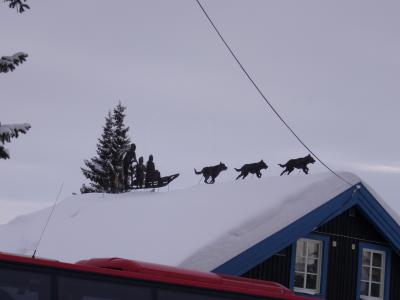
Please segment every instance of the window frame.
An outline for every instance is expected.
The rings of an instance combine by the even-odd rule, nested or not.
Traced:
[[[306,236],[302,237],[295,241],[292,245],[291,265],[290,278],[290,287],[296,294],[301,295],[305,295],[309,297],[320,297],[326,294],[327,279],[328,271],[328,257],[329,253],[330,237],[328,236],[311,233]],[[318,278],[317,286],[319,287],[319,290],[315,290],[303,288],[298,288],[294,286],[295,274],[296,255],[297,247],[297,241],[302,240],[300,239],[317,241],[321,243],[321,253],[319,254],[320,258]]]
[[[294,285],[294,292],[307,293],[316,294],[320,293],[321,287],[322,267],[323,245],[323,241],[314,239],[305,238],[297,239],[296,245],[295,266],[294,275],[296,280],[296,273],[302,273],[304,276],[304,285],[307,286],[307,276],[312,275],[316,276],[316,288],[314,289],[309,288],[305,287],[298,287]],[[297,253],[297,244],[301,241],[306,241],[306,256],[299,256]],[[316,258],[308,257],[309,244],[318,245],[319,250]],[[308,267],[307,267],[309,259],[317,259],[317,269],[315,273],[308,272]],[[304,272],[296,270],[297,258],[300,257],[304,259]]]
[[[387,247],[375,244],[360,242],[358,252],[358,262],[357,285],[357,290],[356,295],[357,299],[368,300],[389,300],[390,292],[390,286],[391,264],[391,251]],[[374,297],[370,296],[364,296],[360,295],[361,291],[362,262],[363,252],[364,250],[368,250],[372,252],[384,254],[383,277],[383,298]]]

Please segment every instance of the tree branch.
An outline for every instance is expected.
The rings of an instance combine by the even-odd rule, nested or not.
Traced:
[[[26,0],[4,0],[4,2],[9,3],[9,7],[13,9],[16,8],[17,10],[17,12],[22,13],[27,9],[30,9],[29,5],[22,3],[28,1]]]
[[[4,56],[0,58],[0,73],[6,73],[10,71],[14,71],[15,67],[24,62],[28,56],[29,55],[23,52],[18,52],[11,56]]]

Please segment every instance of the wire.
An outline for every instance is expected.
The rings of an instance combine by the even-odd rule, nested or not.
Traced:
[[[63,189],[64,183],[63,181],[61,185],[61,186],[55,201],[53,205],[52,209],[49,215],[45,225],[42,231],[39,239],[35,248],[34,252],[32,256],[32,258],[35,258],[36,253],[43,236],[48,224],[55,209],[56,204],[60,196]]]
[[[202,5],[199,0],[195,0],[209,21],[216,32],[239,66],[253,85],[261,96],[263,98],[270,108],[280,120],[286,127],[295,137],[303,146],[305,148],[326,168],[332,173],[340,179],[349,185],[353,187],[353,184],[338,174],[334,171],[315,154],[295,132],[288,124],[274,107],[263,93],[239,60],[218,29],[211,18],[208,14],[205,9]]]

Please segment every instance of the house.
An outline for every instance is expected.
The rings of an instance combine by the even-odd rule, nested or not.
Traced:
[[[340,173],[347,183],[330,174],[277,177],[272,177],[211,185],[201,185],[188,189],[169,192],[151,193],[136,192],[117,195],[86,194],[69,198],[59,204],[38,249],[39,256],[73,262],[90,257],[120,257],[182,267],[202,271],[208,271],[274,281],[284,284],[297,293],[324,299],[396,299],[400,299],[400,217],[358,177],[349,173]],[[0,228],[0,250],[29,255],[34,250],[50,209],[17,218]]]
[[[364,183],[348,174],[347,178],[351,181],[352,185],[335,186],[336,195],[327,196],[317,206],[307,203],[307,197],[312,202],[316,195],[332,190],[333,177],[312,183],[307,190],[293,197],[294,201],[307,207],[307,213],[296,219],[288,218],[285,226],[255,243],[247,244],[246,249],[237,251],[237,255],[213,268],[213,272],[279,282],[300,294],[305,294],[325,299],[380,299],[389,300],[400,299],[400,226],[400,218],[391,208]],[[277,217],[284,218],[291,215],[293,208],[289,207],[292,200],[288,199],[286,205],[277,213]],[[201,251],[181,265],[191,268],[199,266],[196,262],[201,256]],[[207,249],[201,250],[207,253],[214,252],[209,245]],[[263,231],[261,222],[259,231]]]
[[[248,249],[234,258],[214,270],[218,272],[241,275],[247,277],[277,281],[301,293],[313,294],[323,296],[328,299],[400,299],[400,262],[399,258],[400,232],[398,217],[371,193],[364,184],[360,183],[343,192],[301,218],[290,224],[285,228]],[[248,261],[246,257],[253,257]]]

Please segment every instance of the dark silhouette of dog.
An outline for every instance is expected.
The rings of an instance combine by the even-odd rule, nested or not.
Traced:
[[[306,166],[310,163],[314,164],[315,162],[314,158],[310,155],[308,155],[305,157],[294,159],[290,159],[286,164],[282,165],[283,164],[277,164],[281,167],[286,169],[280,174],[282,176],[286,171],[288,176],[295,168],[298,169],[302,169],[305,174],[308,174],[309,170],[310,169]]]
[[[221,162],[220,163],[220,164],[213,166],[204,167],[200,172],[196,171],[196,169],[194,169],[195,174],[200,175],[201,173],[204,177],[204,182],[208,184],[212,184],[216,182],[215,181],[216,177],[223,171],[228,169],[227,168],[225,164]],[[211,181],[208,180],[211,178]]]
[[[241,177],[243,179],[248,176],[249,172],[251,174],[256,174],[257,177],[260,178],[262,177],[261,170],[263,169],[267,169],[268,167],[266,163],[262,160],[256,163],[252,163],[243,165],[240,169],[234,169],[238,172],[240,172],[236,179],[237,180]]]

